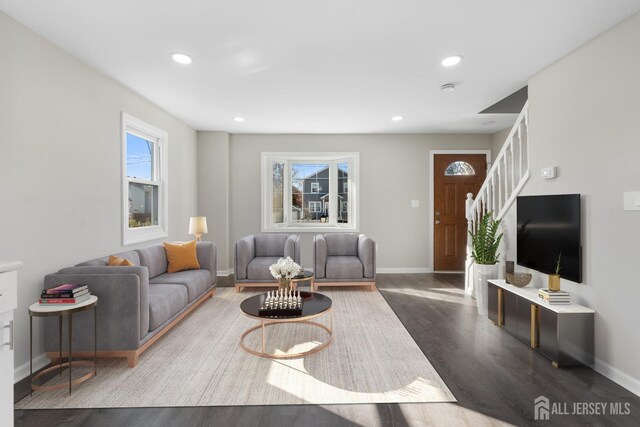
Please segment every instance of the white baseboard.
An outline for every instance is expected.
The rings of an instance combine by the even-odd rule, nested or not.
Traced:
[[[430,268],[377,268],[375,273],[382,274],[408,274],[427,273],[431,273],[434,271]]]
[[[30,375],[30,366],[29,361],[19,366],[14,369],[14,383],[16,383]],[[49,364],[49,360],[44,352],[33,359],[33,372],[35,372]]]
[[[640,380],[636,379],[614,367],[596,358],[593,369],[609,379],[613,381],[638,396],[640,396]]]
[[[218,270],[217,272],[217,276],[220,277],[226,277],[234,273],[234,269],[232,268],[231,268],[227,270]]]

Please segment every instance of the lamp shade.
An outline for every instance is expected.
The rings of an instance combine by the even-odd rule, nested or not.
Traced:
[[[189,228],[189,234],[194,235],[199,235],[208,233],[206,217],[204,216],[199,216],[197,217],[190,217]]]

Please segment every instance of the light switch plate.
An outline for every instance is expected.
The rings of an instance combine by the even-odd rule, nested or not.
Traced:
[[[555,166],[553,167],[549,167],[543,168],[541,172],[542,178],[546,180],[548,179],[552,179],[556,178],[556,168]]]
[[[411,200],[411,208],[419,208],[419,200]]]
[[[624,204],[624,211],[640,211],[640,191],[633,192],[623,192]]]

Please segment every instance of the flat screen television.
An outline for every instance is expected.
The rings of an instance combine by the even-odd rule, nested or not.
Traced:
[[[582,282],[580,202],[580,194],[523,196],[517,198],[517,264],[526,267],[548,274],[555,274],[556,261],[561,253],[561,265],[560,276],[565,279],[580,283]]]

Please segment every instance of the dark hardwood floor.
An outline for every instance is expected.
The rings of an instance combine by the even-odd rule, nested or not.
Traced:
[[[486,425],[506,423],[517,425],[563,425],[640,426],[640,398],[588,368],[554,369],[548,360],[496,326],[486,318],[478,316],[474,300],[463,294],[463,276],[454,274],[378,275],[378,288],[457,399],[457,403],[349,405],[304,405],[176,408],[134,408],[79,410],[15,410],[15,426],[314,426],[378,425],[383,426],[428,425]],[[630,415],[551,415],[550,421],[534,422],[534,399],[543,394],[552,402],[566,403],[570,412],[576,402],[621,402],[630,404]],[[16,385],[16,400],[28,394],[28,381],[24,380]],[[232,286],[232,279],[221,280],[220,286]]]

